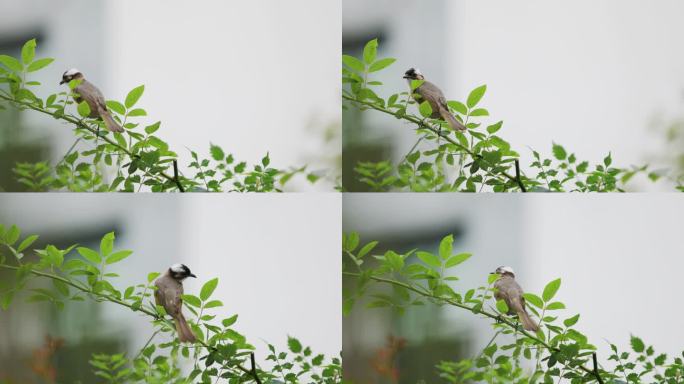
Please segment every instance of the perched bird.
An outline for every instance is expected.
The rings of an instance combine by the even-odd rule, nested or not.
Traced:
[[[497,268],[494,273],[500,276],[494,284],[495,292],[495,298],[498,300],[503,300],[506,304],[509,310],[510,315],[517,314],[525,330],[536,332],[538,328],[537,324],[530,318],[525,308],[525,300],[523,296],[523,291],[519,284],[515,281],[515,275],[513,269],[507,266],[502,266]]]
[[[156,304],[163,307],[169,315],[173,318],[180,342],[187,342],[194,343],[196,339],[192,331],[188,325],[182,313],[182,302],[183,288],[182,281],[188,277],[196,277],[187,266],[180,264],[174,264],[163,274],[155,280],[154,284],[157,288],[154,294]]]
[[[61,84],[68,83],[75,79],[79,79],[83,80],[73,90],[75,94],[75,99],[79,104],[85,99],[91,112],[89,117],[94,118],[100,117],[104,122],[108,130],[114,132],[123,132],[124,130],[112,117],[107,108],[103,94],[97,87],[85,79],[83,75],[78,69],[72,68],[67,71],[63,74]]]
[[[414,90],[412,96],[416,102],[420,103],[428,101],[432,110],[431,118],[436,119],[441,119],[445,121],[450,125],[453,130],[462,131],[467,128],[459,121],[455,117],[449,110],[446,99],[442,91],[433,83],[426,81],[419,69],[411,68],[405,72],[403,78],[408,80],[409,86],[413,80],[423,80],[423,83]]]

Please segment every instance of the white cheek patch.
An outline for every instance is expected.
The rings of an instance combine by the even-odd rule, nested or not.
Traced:
[[[421,77],[423,75],[419,68],[415,68],[414,72],[415,72],[416,75],[420,75]]]

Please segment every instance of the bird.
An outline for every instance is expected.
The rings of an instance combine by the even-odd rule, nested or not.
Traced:
[[[196,338],[183,315],[182,310],[182,302],[183,288],[182,281],[189,277],[197,278],[185,264],[172,264],[168,270],[155,280],[154,284],[156,288],[154,295],[156,304],[163,307],[168,314],[173,318],[180,343],[185,342],[194,343]]]
[[[90,82],[86,80],[83,74],[77,68],[72,68],[63,73],[60,85],[67,83],[75,79],[81,80],[80,84],[74,87],[75,99],[77,103],[81,103],[85,99],[91,111],[89,117],[94,118],[101,118],[104,122],[108,130],[112,132],[123,132],[124,130],[113,118],[107,108],[104,96],[98,88]]]
[[[507,266],[499,266],[494,273],[500,275],[494,284],[495,291],[494,295],[497,300],[503,300],[506,304],[509,310],[508,314],[512,315],[517,314],[525,330],[536,332],[539,328],[535,322],[531,319],[525,308],[525,299],[523,296],[523,291],[519,284],[515,281],[515,274],[512,268]]]
[[[463,131],[467,128],[459,121],[455,117],[450,111],[445,97],[441,89],[434,84],[425,80],[424,76],[418,68],[410,68],[405,73],[403,77],[411,84],[413,80],[422,80],[423,82],[413,90],[412,96],[416,102],[421,103],[427,100],[432,110],[431,118],[436,119],[441,119],[445,121],[450,125],[452,129],[459,131]]]

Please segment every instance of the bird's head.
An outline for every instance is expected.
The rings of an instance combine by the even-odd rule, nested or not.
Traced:
[[[62,79],[59,85],[67,83],[75,79],[83,79],[84,77],[82,73],[77,69],[73,68],[68,70],[62,75]]]
[[[404,79],[408,79],[409,81],[414,80],[424,80],[424,76],[418,68],[409,68],[405,73],[403,77]]]
[[[197,278],[190,270],[186,265],[178,263],[179,264],[173,264],[169,269],[169,273],[173,279],[178,281],[182,281],[188,277]]]
[[[504,276],[508,275],[512,277],[516,277],[515,276],[514,270],[511,267],[507,266],[499,266],[494,273],[500,275],[500,276]]]

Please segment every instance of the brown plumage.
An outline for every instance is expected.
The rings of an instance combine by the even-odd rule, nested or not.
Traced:
[[[183,289],[182,280],[189,276],[195,277],[183,264],[176,264],[170,268],[161,276],[155,280],[154,284],[157,288],[154,293],[156,304],[163,307],[169,315],[173,318],[180,342],[185,342],[194,343],[196,338],[186,321],[182,312],[182,299]],[[184,267],[187,272],[182,271]]]
[[[79,79],[82,81],[73,90],[76,102],[81,103],[84,99],[89,106],[90,112],[89,118],[101,118],[109,131],[116,132],[123,132],[124,130],[113,118],[107,108],[104,96],[100,90],[94,85],[86,80],[81,72],[75,69],[67,70],[63,75],[60,84],[67,83],[75,79]]]
[[[538,326],[530,317],[525,308],[525,300],[523,296],[524,292],[520,286],[515,280],[515,276],[513,270],[509,267],[498,267],[495,273],[500,275],[499,279],[494,284],[496,300],[503,300],[506,304],[509,310],[509,315],[517,315],[525,330],[535,332],[538,330]]]
[[[416,69],[412,68],[407,70],[404,76],[410,83],[413,80],[421,80],[424,82],[414,90],[412,96],[416,102],[421,103],[427,100],[430,105],[432,110],[431,118],[436,119],[441,119],[445,121],[450,125],[453,130],[462,131],[467,128],[459,121],[455,117],[450,111],[445,97],[442,91],[434,84],[425,80],[423,75]]]

